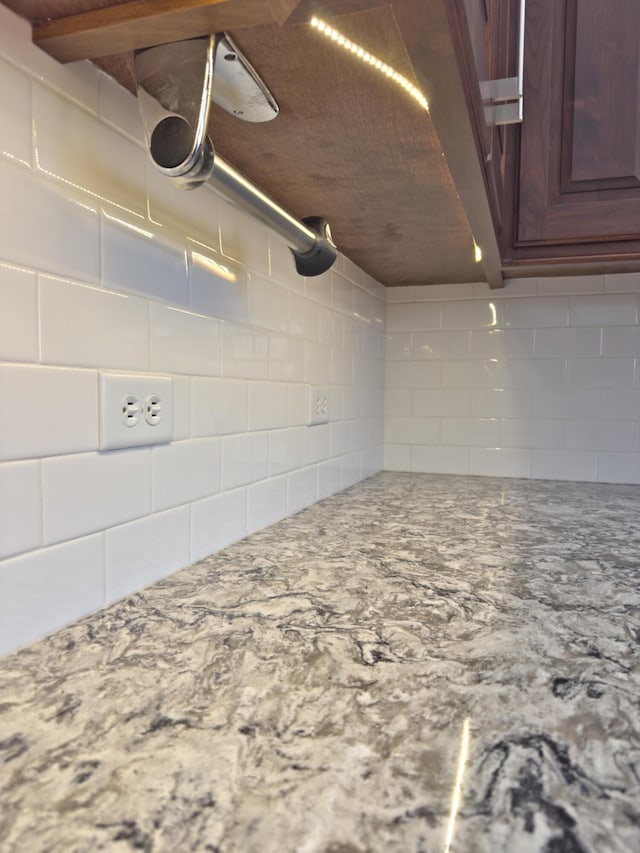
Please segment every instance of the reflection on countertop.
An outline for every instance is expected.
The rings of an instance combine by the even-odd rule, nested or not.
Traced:
[[[640,848],[640,531],[637,487],[382,473],[0,661],[0,850],[5,851],[218,851],[222,853],[358,853],[363,851],[534,853],[627,853]]]

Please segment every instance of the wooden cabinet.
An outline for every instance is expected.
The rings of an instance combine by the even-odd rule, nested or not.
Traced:
[[[598,0],[527,0],[524,75],[524,120],[510,141],[505,187],[505,227],[502,233],[502,255],[507,263],[528,264],[585,261],[607,263],[640,259],[640,3],[636,0],[618,0],[609,4]]]

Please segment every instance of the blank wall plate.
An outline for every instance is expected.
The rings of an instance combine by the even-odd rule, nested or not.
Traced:
[[[99,417],[100,435],[99,450],[107,450],[171,442],[173,434],[173,406],[172,381],[170,377],[145,374],[123,374],[99,372]]]
[[[308,405],[308,418],[307,422],[309,426],[328,423],[330,418],[329,405],[329,396],[328,389],[324,387],[309,386]]]

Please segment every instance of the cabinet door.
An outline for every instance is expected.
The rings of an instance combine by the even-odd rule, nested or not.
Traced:
[[[518,192],[515,210],[516,225],[513,243],[515,247],[556,246],[549,256],[603,254],[639,250],[640,233],[640,2],[636,0],[527,0],[525,47],[524,119],[522,127],[516,181]]]

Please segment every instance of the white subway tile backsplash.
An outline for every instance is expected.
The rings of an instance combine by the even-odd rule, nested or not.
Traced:
[[[247,491],[243,488],[222,493],[213,497],[198,501],[191,505],[191,561],[199,560],[243,538],[247,533]]]
[[[152,499],[154,512],[176,506],[215,494],[220,490],[221,478],[221,440],[217,438],[204,438],[195,440],[177,442],[153,448],[153,476]]]
[[[384,434],[385,442],[392,444],[417,444],[434,445],[440,443],[440,418],[399,417],[386,417],[384,423]]]
[[[562,421],[546,419],[503,419],[502,424],[501,440],[499,443],[504,447],[518,448],[555,449],[563,447],[565,436],[565,425]]]
[[[137,448],[128,450],[77,454],[44,459],[42,463],[44,536],[45,545],[75,538],[149,514],[151,510],[151,450],[147,448]]]
[[[269,437],[267,433],[250,433],[222,438],[222,487],[224,491],[261,480],[268,476],[268,459]]]
[[[441,383],[443,387],[456,388],[500,388],[502,383],[502,363],[495,359],[487,359],[483,360],[468,360],[442,361]]]
[[[608,294],[600,296],[573,296],[570,300],[570,325],[575,326],[631,325],[637,322],[638,302],[637,295],[618,295]]]
[[[290,296],[289,291],[261,276],[251,273],[249,277],[248,286],[249,323],[258,327],[281,333],[289,333],[289,302]]]
[[[397,362],[387,362],[385,366],[385,387],[397,389],[422,388],[438,388],[441,384],[441,363],[437,361],[401,361]]]
[[[566,360],[562,359],[515,359],[503,361],[502,384],[505,389],[515,388],[524,389],[537,389],[565,387],[567,382]]]
[[[545,296],[551,295],[604,293],[604,275],[587,275],[582,276],[540,277],[537,281],[537,289],[538,295]]]
[[[269,368],[269,360],[270,338],[266,333],[253,330],[242,326],[224,322],[221,326],[222,369],[222,376],[255,379],[268,378]]]
[[[303,427],[292,428],[272,431],[269,436],[269,476],[273,477],[303,467],[303,449],[305,432]]]
[[[309,427],[304,430],[304,448],[303,463],[306,465],[326,460],[330,454],[330,424],[324,424]]]
[[[528,391],[516,390],[507,391],[503,389],[486,390],[476,390],[471,392],[471,415],[476,417],[485,418],[499,417],[508,418],[523,418],[530,417],[533,413],[533,397]]]
[[[417,331],[437,329],[442,328],[442,304],[425,302],[408,304],[400,303],[387,304],[385,315],[385,328],[387,332],[400,331]]]
[[[496,358],[500,359],[523,358],[530,358],[534,352],[534,329],[497,329],[493,330],[471,330],[471,356],[475,358]]]
[[[311,385],[322,386],[329,384],[331,375],[331,350],[327,345],[305,342],[304,347],[304,378],[307,383]],[[350,359],[350,354],[345,354],[345,359]]]
[[[136,297],[105,291],[99,288],[43,275],[39,276],[41,358],[44,363],[87,367],[118,368],[143,371],[149,369],[149,310],[147,301]]]
[[[609,357],[640,357],[640,326],[612,326],[603,330],[602,355]]]
[[[536,329],[535,346],[535,357],[550,358],[583,357],[598,357],[601,352],[601,329],[596,327],[588,328],[550,329]]]
[[[288,384],[287,392],[288,408],[288,426],[298,426],[307,424],[307,416],[308,394],[306,385],[298,384]],[[338,414],[339,402],[342,398],[342,394],[334,387],[331,391],[331,397],[332,417],[337,418]]]
[[[438,445],[434,446],[411,446],[411,471],[422,473],[468,474],[468,460],[469,450],[465,447],[450,447]]]
[[[176,509],[156,514],[107,530],[105,535],[106,573],[106,603],[113,602],[157,581],[190,564],[190,512],[188,506]]]
[[[413,337],[414,333],[408,332],[394,332],[385,334],[385,358],[389,361],[408,360],[415,356],[413,354]]]
[[[605,292],[616,293],[628,292],[640,294],[640,272],[633,272],[631,273],[622,273],[605,275]]]
[[[533,413],[535,417],[555,419],[590,419],[599,416],[600,408],[600,394],[599,390],[583,389],[541,389],[534,392],[534,402]]]
[[[18,553],[34,549],[42,545],[41,477],[39,461],[24,461],[11,463],[0,463],[0,560]]]
[[[413,417],[458,416],[465,416],[470,414],[471,402],[471,394],[468,390],[450,389],[433,389],[429,390],[413,390],[412,411]]]
[[[151,339],[151,369],[155,372],[165,372],[215,376],[220,374],[220,325],[218,321],[204,316],[180,309],[151,302],[150,307]]]
[[[297,274],[291,249],[279,236],[272,232],[269,235],[269,276],[272,280],[277,282],[292,290],[304,293],[305,289],[305,281],[304,277]]]
[[[530,477],[530,452],[525,450],[506,448],[490,448],[470,447],[469,452],[469,475],[496,476],[523,478]]]
[[[617,483],[640,484],[640,453],[598,453],[598,471],[597,478],[599,482],[612,483]]]
[[[305,377],[305,354],[307,346],[318,346],[309,344],[303,340],[280,335],[270,335],[268,341],[268,351],[269,355],[268,368],[268,375],[271,380],[286,382],[302,382]]]
[[[289,330],[291,335],[304,338],[309,341],[319,342],[320,315],[320,309],[317,303],[299,294],[292,293],[290,297],[290,328]]]
[[[567,448],[574,449],[612,451],[633,451],[634,434],[633,423],[626,421],[607,421],[576,421],[567,423],[566,427],[567,433]]]
[[[252,272],[265,277],[269,276],[269,232],[260,222],[224,201],[218,201],[220,213],[220,239],[221,251],[228,257],[237,261]]]
[[[342,475],[342,465],[341,460],[333,458],[318,465],[318,499],[321,500],[337,492],[341,489]],[[376,472],[382,468],[382,459],[377,465]]]
[[[596,388],[603,389],[632,387],[634,379],[634,360],[618,358],[584,358],[580,359],[568,359],[568,384],[574,388]]]
[[[602,417],[604,419],[612,418],[615,419],[640,421],[640,391],[626,391],[606,390],[600,391],[601,399],[601,410],[593,411],[590,416],[594,418]]]
[[[28,458],[96,449],[98,445],[97,386],[97,372],[91,371],[60,369],[38,366],[0,365],[0,460]]]
[[[384,402],[383,409],[385,415],[392,416],[406,417],[412,415],[412,391],[408,389],[385,388],[384,393]]]
[[[330,455],[333,457],[344,455],[352,451],[352,426],[350,421],[340,421],[330,424]]]
[[[441,441],[443,445],[466,446],[496,447],[500,444],[501,428],[501,420],[494,418],[441,418]]]
[[[591,481],[596,480],[596,454],[584,451],[556,450],[531,450],[531,477],[539,479]]]
[[[502,318],[503,308],[502,304],[493,301],[477,300],[450,302],[443,302],[443,310],[442,329],[486,329],[502,325]]]
[[[104,604],[104,534],[97,534],[0,562],[0,654],[4,654],[59,628],[88,614]]]
[[[288,392],[286,383],[266,382],[250,382],[249,387],[249,430],[254,431],[284,428],[288,423]]]
[[[98,112],[101,119],[116,128],[122,133],[139,144],[144,144],[144,130],[137,97],[132,94],[106,73],[98,72]]]
[[[337,272],[331,272],[331,290],[332,292],[331,303],[334,309],[340,313],[352,316],[354,312],[354,286],[352,282]]]
[[[469,358],[470,340],[470,332],[465,330],[448,330],[447,331],[413,332],[413,350],[406,358],[422,359],[455,358]],[[387,335],[387,340],[392,336]]]
[[[245,381],[216,378],[202,378],[196,377],[191,380],[191,414],[192,436],[199,437],[230,434],[247,431],[248,422],[248,383]]]
[[[333,272],[330,270],[317,276],[304,278],[305,286],[305,293],[307,297],[320,304],[326,306],[332,306],[332,285],[331,280]],[[336,263],[340,261],[340,255]]]
[[[287,475],[287,514],[294,514],[309,506],[318,500],[318,471],[316,466],[306,467]],[[358,462],[357,478],[359,479],[360,475],[360,467]],[[345,456],[345,460],[349,458]]]
[[[0,263],[0,360],[13,361],[34,362],[38,361],[38,314],[36,278],[35,273]]]
[[[84,193],[127,214],[138,214],[141,221],[146,211],[144,192],[145,153],[140,147],[76,104],[45,86],[33,84],[33,113],[34,165],[47,176],[61,182],[67,190]]]
[[[411,471],[411,451],[412,449],[410,445],[397,445],[389,444],[385,442],[384,447],[383,466],[384,470],[407,471]]]
[[[80,202],[64,193],[63,188],[54,186],[53,182],[40,179],[25,168],[0,160],[0,182],[4,201],[0,209],[0,256],[3,260],[86,281],[97,281],[99,277],[100,254],[98,213],[90,197]]]
[[[539,297],[513,299],[503,302],[504,326],[529,328],[548,327],[562,327],[568,325],[569,309],[569,299],[565,297]]]
[[[206,185],[189,191],[176,187],[171,179],[159,173],[150,158],[146,157],[146,188],[149,220],[169,232],[186,233],[193,240],[197,240],[216,252],[220,250],[218,196]]]
[[[2,137],[0,143],[0,155],[20,162],[31,167],[32,159],[31,96],[31,82],[28,76],[4,60],[0,59],[0,78],[2,82],[0,89],[0,127],[2,127]]]
[[[247,489],[247,532],[250,534],[266,526],[273,524],[288,515],[287,506],[287,480],[286,475],[254,484]]]
[[[172,381],[173,405],[173,440],[178,441],[184,439],[189,438],[191,434],[191,381],[189,377],[181,376],[173,376]]]

